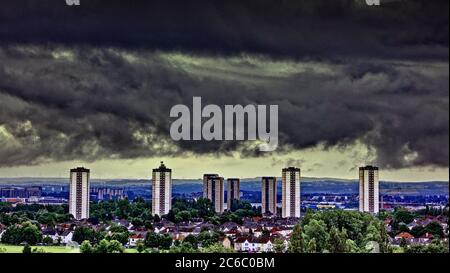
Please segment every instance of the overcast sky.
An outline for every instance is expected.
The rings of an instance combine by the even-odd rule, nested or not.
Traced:
[[[281,168],[291,164],[300,167],[304,176],[357,178],[357,166],[373,163],[381,168],[380,179],[404,181],[449,180],[449,81],[448,0],[421,1],[417,0],[382,2],[382,7],[367,7],[364,0],[248,1],[163,1],[82,1],[79,7],[67,7],[64,0],[32,1],[2,1],[0,12],[0,177],[49,176],[67,176],[68,169],[80,165],[88,167],[96,178],[146,178],[161,159],[173,170],[175,178],[197,178],[206,172],[216,172],[225,176],[251,177],[280,174]],[[259,153],[252,142],[222,141],[173,142],[170,137],[170,107],[180,103],[191,106],[193,96],[201,96],[204,104],[279,104],[279,147],[274,153]]]

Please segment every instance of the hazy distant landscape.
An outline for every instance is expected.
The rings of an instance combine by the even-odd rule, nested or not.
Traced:
[[[380,192],[383,194],[408,195],[449,195],[449,181],[405,182],[400,182],[380,181]],[[319,178],[313,178],[303,177],[301,183],[301,189],[303,194],[313,193],[340,194],[354,194],[358,192],[358,180],[351,180],[328,178],[321,179]],[[13,185],[17,186],[34,185],[47,185],[51,184],[60,185],[69,183],[68,179],[60,178],[0,178],[0,186]],[[173,193],[188,194],[194,192],[202,192],[202,184],[201,180],[190,179],[182,180],[175,179],[173,182]],[[120,179],[116,180],[108,179],[102,180],[94,179],[91,182],[91,186],[125,187],[150,185],[150,180],[122,180]],[[260,178],[241,179],[241,191],[260,191]],[[279,186],[281,189],[281,182]]]

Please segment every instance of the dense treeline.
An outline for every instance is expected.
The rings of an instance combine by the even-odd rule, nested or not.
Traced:
[[[322,252],[345,253],[369,252],[373,250],[383,252],[390,252],[389,243],[389,238],[383,223],[379,220],[368,214],[354,211],[330,210],[331,211],[313,212],[309,211],[301,222],[294,227],[288,251],[295,253],[311,253]]]
[[[167,219],[175,223],[185,221],[189,221],[195,218],[201,218],[211,223],[216,225],[230,221],[242,224],[242,218],[246,217],[261,216],[261,212],[260,208],[252,207],[250,203],[246,201],[233,200],[232,209],[218,216],[214,211],[213,203],[208,199],[200,198],[197,200],[174,199],[172,208],[165,217]]]
[[[35,245],[41,242],[43,237],[39,227],[35,225],[30,222],[25,222],[20,225],[12,225],[6,230],[2,236],[1,241],[3,243],[15,245],[23,244],[27,243],[31,245]]]
[[[96,203],[92,203],[90,206],[90,216],[92,222],[106,222],[110,221],[114,219],[118,219],[134,221],[137,226],[144,226],[146,222],[147,224],[154,220],[151,211],[151,202],[145,200],[141,198],[137,198],[130,202],[127,198],[120,200],[114,200],[104,201]]]
[[[68,205],[44,205],[34,204],[28,205],[22,204],[18,204],[14,207],[8,203],[0,203],[0,223],[1,223],[7,226],[18,224],[28,221],[37,221],[39,224],[52,225],[59,223],[70,221],[72,217],[68,212]]]
[[[128,243],[130,233],[126,227],[115,224],[112,220],[128,220],[134,227],[148,229],[147,236],[137,243],[137,251],[142,252],[155,252],[159,251],[172,252],[225,252],[230,250],[224,249],[220,242],[225,235],[218,230],[218,225],[230,221],[240,224],[243,217],[261,216],[260,210],[243,201],[234,200],[232,210],[219,215],[215,213],[211,200],[201,198],[197,200],[174,199],[172,208],[167,215],[161,217],[151,215],[151,203],[139,198],[131,202],[127,200],[107,201],[91,204],[91,218],[87,220],[96,227],[84,225],[78,226],[74,231],[72,240],[83,246],[82,251],[96,253],[121,252]],[[381,212],[377,217],[355,211],[333,210],[316,212],[308,211],[300,223],[296,225],[293,231],[288,249],[289,252],[316,252],[351,253],[376,251],[385,252],[399,251],[414,253],[448,252],[448,246],[437,240],[428,245],[415,245],[409,246],[403,243],[400,248],[393,248],[389,243],[389,238],[404,230],[417,237],[430,232],[435,239],[444,238],[444,230],[438,222],[431,222],[424,226],[415,226],[410,230],[406,225],[423,216],[448,216],[448,207],[442,210],[427,208],[421,211],[412,212],[402,208],[397,208],[392,212]],[[18,205],[14,207],[7,203],[0,203],[0,223],[6,227],[1,239],[1,243],[17,245],[55,244],[52,239],[43,235],[41,230],[42,226],[49,226],[74,220],[69,214],[67,205],[48,206],[40,205]],[[175,240],[169,235],[155,233],[152,227],[163,219],[176,223],[184,221],[201,220],[211,223],[216,227],[212,230],[202,230],[197,236],[189,235],[183,241]],[[277,252],[284,251],[283,242],[279,240],[273,243]],[[388,235],[384,223],[388,219],[393,229]],[[95,226],[100,221],[104,224]]]

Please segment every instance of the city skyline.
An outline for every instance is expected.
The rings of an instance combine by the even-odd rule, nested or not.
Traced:
[[[198,174],[217,170],[221,175],[244,177],[272,176],[278,168],[289,165],[301,166],[304,176],[351,178],[357,166],[372,164],[382,168],[384,179],[394,181],[449,181],[449,96],[448,1],[388,1],[379,7],[367,6],[363,0],[265,1],[248,1],[232,4],[227,1],[174,1],[169,4],[153,4],[148,1],[137,1],[132,5],[113,0],[106,5],[98,1],[88,1],[74,8],[55,0],[39,3],[28,0],[4,2],[0,14],[0,84],[0,177],[65,177],[63,170],[75,165],[84,165],[96,170],[96,178],[147,178],[151,172],[148,168],[163,159],[177,170],[176,178],[198,178]],[[170,110],[176,105],[192,105],[194,97],[201,97],[202,105],[278,105],[278,146],[275,152],[261,153],[258,141],[206,141],[176,141],[170,137],[170,126],[177,119],[170,116]],[[75,29],[73,24],[82,15],[84,19]]]
[[[334,256],[340,261],[324,263],[333,272],[340,265],[362,270],[342,260],[347,253],[356,257],[379,253],[389,256],[435,254],[436,260],[449,251],[450,122],[449,0],[168,0],[1,0],[0,17],[0,253],[21,253],[38,258],[30,267],[46,269],[54,265],[53,253],[86,253],[101,270],[123,264],[129,271],[138,265],[163,267],[162,271],[203,272],[218,270],[284,272],[303,267],[303,257],[320,269],[323,254]],[[138,260],[103,262],[108,253],[138,254]],[[396,263],[404,272],[407,266],[418,267],[418,259]],[[374,262],[381,270],[386,271],[386,263]],[[63,261],[62,269],[74,263]]]
[[[235,200],[240,201],[240,178],[232,177],[226,179],[216,174],[203,174],[203,188],[202,197],[210,200],[215,213],[220,214],[224,212],[233,210],[233,205]],[[301,169],[293,166],[289,166],[281,169],[281,218],[301,218]],[[69,201],[69,212],[78,220],[89,218],[89,195],[91,191],[90,184],[90,170],[83,167],[78,167],[70,170]],[[151,202],[152,214],[160,216],[167,215],[172,208],[172,201],[173,197],[172,188],[172,169],[167,168],[162,160],[159,167],[153,169],[151,182],[152,188]],[[374,214],[378,214],[380,209],[379,172],[379,168],[375,166],[367,165],[359,168],[359,211]],[[262,216],[267,214],[278,216],[277,187],[278,182],[276,177],[261,177],[261,200],[260,204]],[[226,210],[224,205],[226,202],[227,205]],[[225,191],[228,196],[225,198]],[[225,187],[225,180],[227,184]]]

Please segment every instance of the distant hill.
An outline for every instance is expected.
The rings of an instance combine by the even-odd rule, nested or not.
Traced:
[[[449,181],[443,181],[407,182],[400,182],[380,181],[380,191],[383,195],[387,193],[398,195],[449,195]],[[358,180],[352,180],[329,178],[316,178],[302,177],[301,189],[303,194],[314,193],[343,194],[354,194],[358,193]],[[32,185],[55,184],[68,184],[68,179],[60,178],[0,178],[0,185]],[[98,180],[93,178],[92,183],[93,187],[102,185],[122,187],[141,186],[150,186],[150,181],[142,179],[119,179],[115,180],[111,179]],[[173,182],[173,189],[174,193],[189,193],[202,191],[202,183],[200,179],[175,179]],[[260,178],[248,178],[241,180],[241,190],[246,191],[260,191]],[[281,182],[278,187],[281,188]]]

